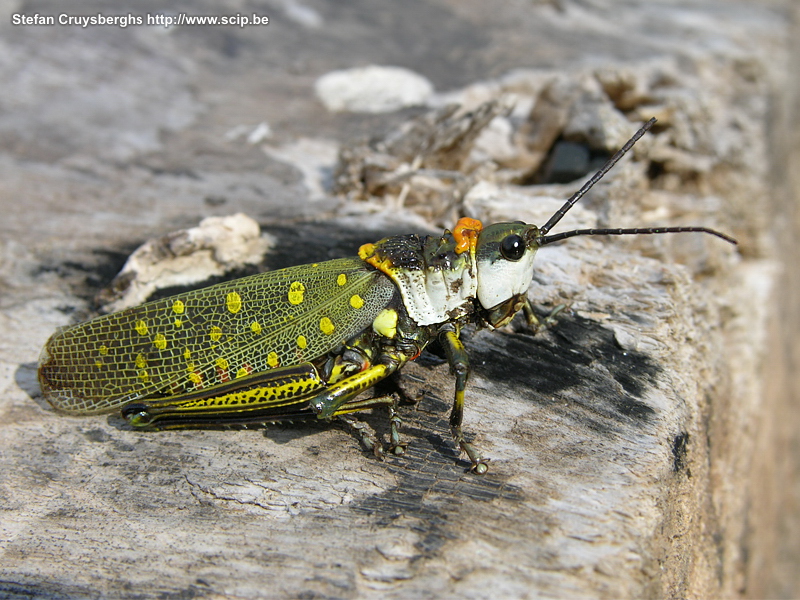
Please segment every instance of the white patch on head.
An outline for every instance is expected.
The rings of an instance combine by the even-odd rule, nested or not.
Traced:
[[[485,309],[491,309],[517,295],[525,293],[530,286],[533,278],[533,264],[535,252],[529,249],[519,261],[509,261],[498,254],[495,261],[486,258],[477,260],[478,282],[477,298]]]

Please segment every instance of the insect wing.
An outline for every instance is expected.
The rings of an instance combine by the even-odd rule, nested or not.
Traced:
[[[60,411],[78,414],[106,412],[138,399],[167,396],[205,388],[253,373],[319,358],[365,329],[392,298],[396,290],[390,280],[356,258],[347,258],[264,273],[151,302],[57,331],[47,343],[40,358],[39,379],[45,398]]]

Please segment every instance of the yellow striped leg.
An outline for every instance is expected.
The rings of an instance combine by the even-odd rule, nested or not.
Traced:
[[[404,355],[391,355],[386,363],[375,364],[360,372],[352,375],[328,387],[322,392],[309,400],[309,405],[317,414],[317,419],[326,419],[361,410],[380,404],[386,404],[386,402],[376,402],[376,397],[357,401],[353,400],[357,395],[372,387],[390,375],[408,361]]]
[[[268,371],[250,375],[207,388],[163,398],[155,398],[129,404],[122,409],[122,414],[134,427],[157,429],[175,429],[250,420],[267,422],[301,412],[306,399],[326,389],[315,367],[310,363],[302,363],[293,366],[278,368]]]
[[[344,418],[344,415],[382,405],[388,406],[390,415],[390,452],[398,456],[405,453],[406,446],[400,442],[398,428],[400,420],[395,411],[396,399],[390,396],[383,396],[361,399],[355,399],[359,394],[373,386],[399,369],[408,360],[406,356],[401,354],[385,355],[384,358],[388,358],[388,362],[374,365],[331,386],[324,392],[311,399],[309,404],[316,412],[319,419],[339,417],[353,429],[357,431],[365,446],[379,457],[383,459],[383,450],[372,435],[367,433],[364,428],[349,419]]]
[[[438,338],[446,353],[450,366],[451,374],[456,377],[454,402],[450,417],[450,425],[455,440],[458,445],[468,456],[472,464],[471,470],[478,474],[485,474],[488,469],[488,459],[483,458],[480,452],[471,444],[466,441],[463,434],[462,425],[465,389],[469,373],[469,366],[468,357],[464,347],[460,340],[458,331],[452,326],[444,326],[440,332]]]

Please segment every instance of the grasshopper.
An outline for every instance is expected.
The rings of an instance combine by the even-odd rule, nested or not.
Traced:
[[[464,218],[440,236],[400,235],[363,245],[356,256],[262,273],[148,303],[56,331],[42,350],[38,374],[44,396],[56,409],[69,414],[88,415],[120,410],[131,426],[159,430],[233,424],[244,425],[310,418],[328,420],[379,406],[390,409],[391,451],[402,454],[393,396],[361,397],[363,393],[416,358],[435,339],[443,346],[456,384],[449,421],[455,442],[469,458],[473,472],[486,473],[488,460],[466,439],[462,430],[465,391],[470,372],[467,354],[459,336],[466,324],[494,329],[506,325],[520,309],[532,325],[537,321],[526,293],[533,279],[535,252],[544,245],[575,236],[703,232],[736,245],[735,239],[706,227],[667,227],[620,229],[584,229],[548,234],[576,202],[615,165],[656,121],[651,119],[541,227],[521,222],[499,223],[484,227],[479,220]],[[375,440],[371,447],[380,455],[383,447]]]

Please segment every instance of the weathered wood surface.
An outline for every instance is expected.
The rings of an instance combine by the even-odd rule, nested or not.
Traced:
[[[797,595],[798,510],[798,286],[797,137],[788,139],[796,72],[787,77],[796,9],[775,3],[630,4],[510,4],[487,13],[482,2],[399,3],[344,9],[333,2],[268,6],[267,28],[43,28],[0,25],[3,88],[0,92],[0,205],[2,212],[0,383],[0,596],[13,598],[180,597],[752,597]],[[570,304],[556,326],[534,337],[519,327],[475,334],[468,342],[473,368],[464,427],[493,462],[486,477],[471,476],[453,449],[446,421],[453,386],[445,365],[431,355],[405,369],[398,385],[421,402],[403,411],[407,456],[380,463],[366,455],[352,436],[336,426],[307,425],[254,431],[133,432],[117,417],[65,418],[43,404],[35,375],[38,352],[54,328],[90,312],[90,300],[140,242],[213,216],[247,212],[281,242],[269,266],[342,255],[383,234],[427,227],[414,215],[342,216],[338,203],[305,177],[336,143],[385,131],[409,115],[330,115],[313,96],[314,79],[333,69],[366,64],[399,64],[425,74],[440,92],[498,78],[513,68],[561,69],[566,82],[601,55],[609,66],[630,65],[632,72],[678,64],[674,86],[698,112],[680,114],[700,141],[708,140],[707,157],[664,155],[664,146],[643,144],[667,174],[628,164],[573,217],[622,225],[699,222],[732,230],[741,240],[740,253],[711,238],[612,240],[581,239],[541,250],[533,297],[543,307]],[[476,192],[467,199],[486,215],[543,222],[550,205],[537,209],[498,193],[493,204]],[[263,121],[274,130],[265,151],[235,132],[251,132]],[[34,3],[25,12],[62,13],[54,4]],[[193,5],[197,14],[224,14],[219,4]],[[365,419],[385,434],[383,414]],[[556,186],[550,195],[567,195],[575,186]],[[659,176],[662,189],[647,188]]]

